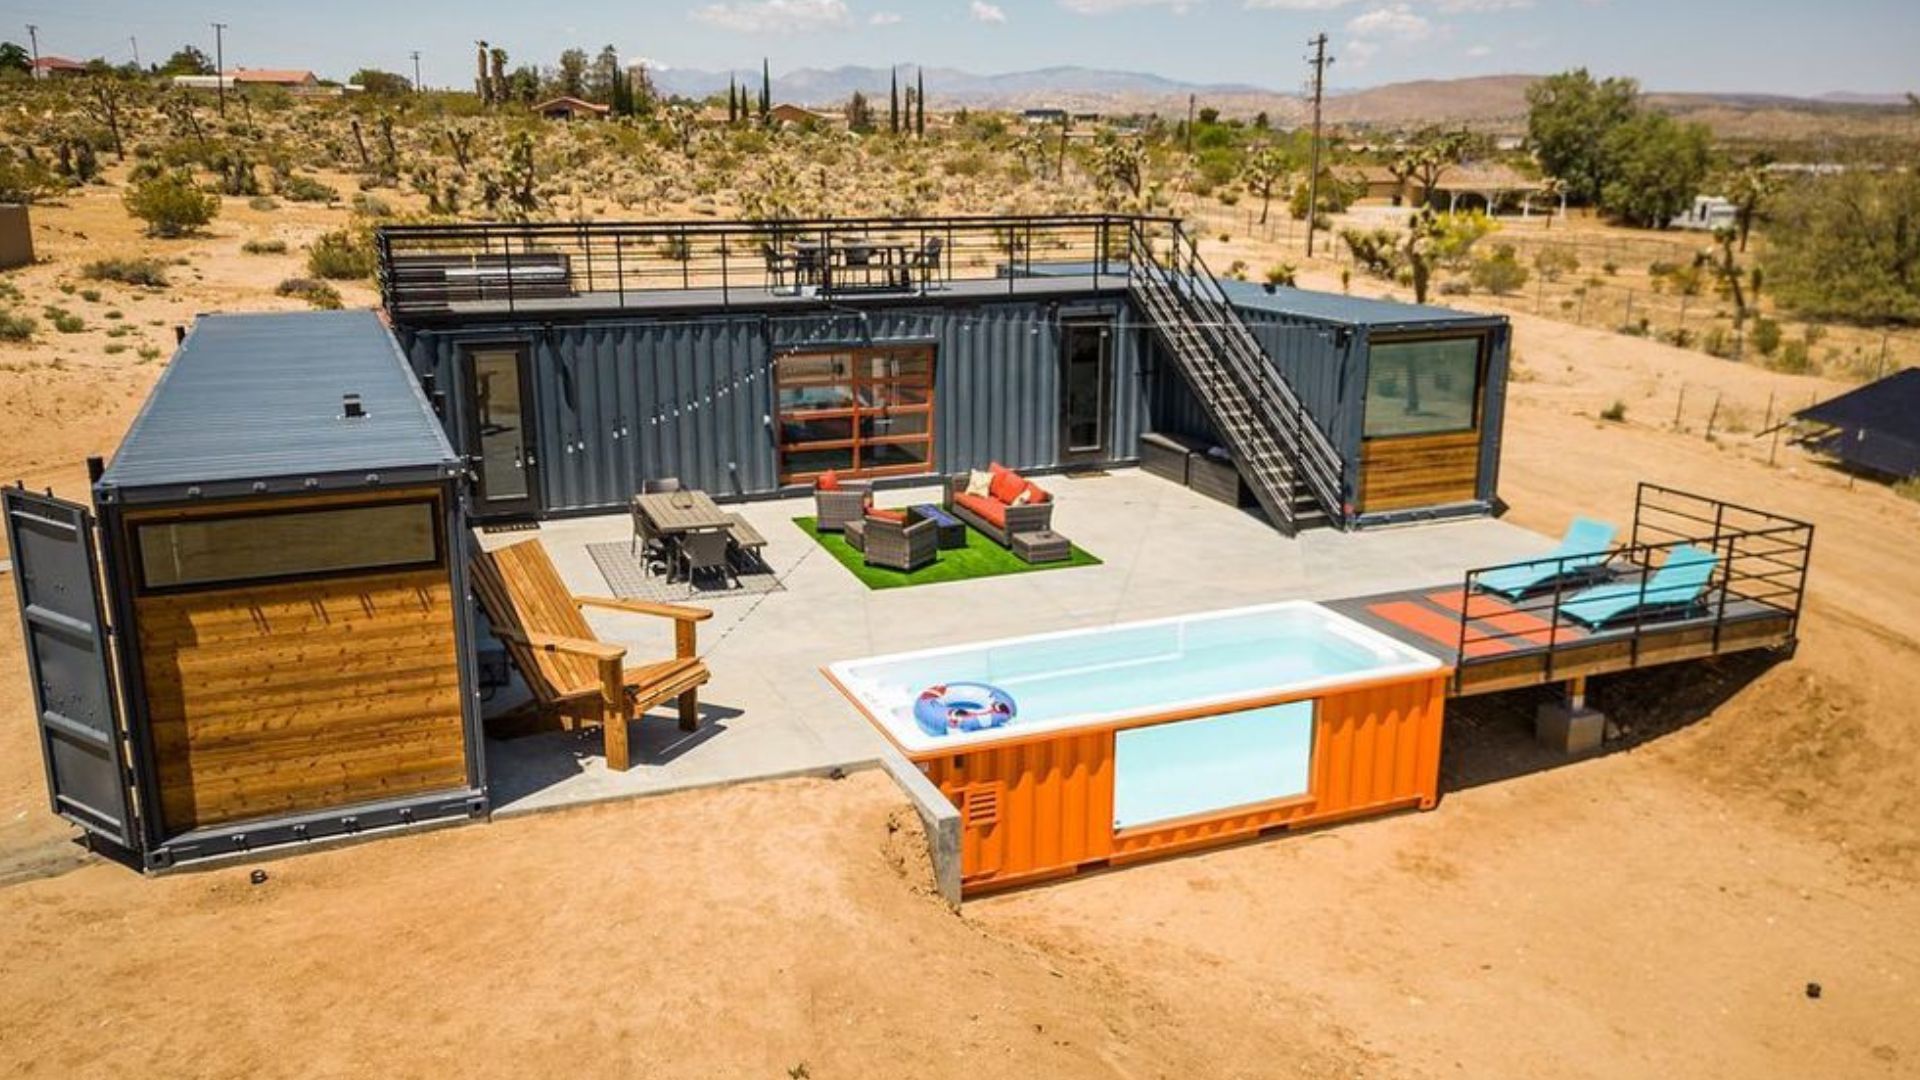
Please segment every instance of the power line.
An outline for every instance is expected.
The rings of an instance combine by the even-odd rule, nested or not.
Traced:
[[[1308,258],[1313,257],[1315,232],[1318,213],[1317,195],[1320,170],[1320,156],[1325,68],[1334,61],[1326,52],[1328,37],[1323,31],[1308,42],[1315,51],[1309,59],[1313,65],[1312,90],[1312,139],[1310,151],[1310,169],[1307,212],[1306,252]]]

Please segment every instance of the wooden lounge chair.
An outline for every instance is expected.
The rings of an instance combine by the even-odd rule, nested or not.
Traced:
[[[712,614],[700,608],[570,594],[539,541],[528,540],[474,556],[473,585],[491,622],[534,696],[528,711],[572,729],[591,719],[602,724],[607,768],[622,772],[630,767],[627,721],[672,698],[677,698],[681,730],[697,729],[697,688],[709,681],[710,671],[696,653],[696,624]],[[638,666],[625,666],[626,648],[599,641],[581,611],[583,605],[675,619],[675,657]]]

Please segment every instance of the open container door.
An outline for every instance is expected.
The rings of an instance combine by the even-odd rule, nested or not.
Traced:
[[[138,851],[122,736],[116,717],[114,681],[98,586],[97,557],[90,512],[83,506],[18,488],[0,489],[0,515],[4,517],[23,625],[23,635],[52,807],[56,813],[130,851]]]

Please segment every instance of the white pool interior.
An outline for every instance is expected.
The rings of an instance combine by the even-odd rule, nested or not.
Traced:
[[[1437,659],[1313,602],[1287,602],[885,655],[836,663],[828,668],[846,692],[908,753],[959,749],[1005,739],[1176,710],[1335,687],[1348,683],[1433,670],[1441,666]],[[930,735],[914,721],[913,704],[927,687],[958,682],[980,682],[1000,688],[1013,698],[1017,714],[1008,725],[990,730]]]

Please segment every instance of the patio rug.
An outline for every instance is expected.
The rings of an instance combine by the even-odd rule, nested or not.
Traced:
[[[734,587],[731,579],[717,574],[703,575],[695,584],[679,580],[669,583],[664,574],[646,574],[638,557],[630,553],[629,541],[586,544],[587,550],[615,598],[667,603],[700,602],[738,597],[758,596],[785,590],[780,578],[770,570],[762,568],[739,573],[739,587]]]
[[[940,551],[937,562],[910,573],[865,565],[862,553],[853,549],[839,532],[818,532],[814,516],[802,516],[793,519],[797,526],[871,589],[895,588],[1095,565],[1103,561],[1074,544],[1068,560],[1030,565],[976,530],[967,528],[967,547]]]

